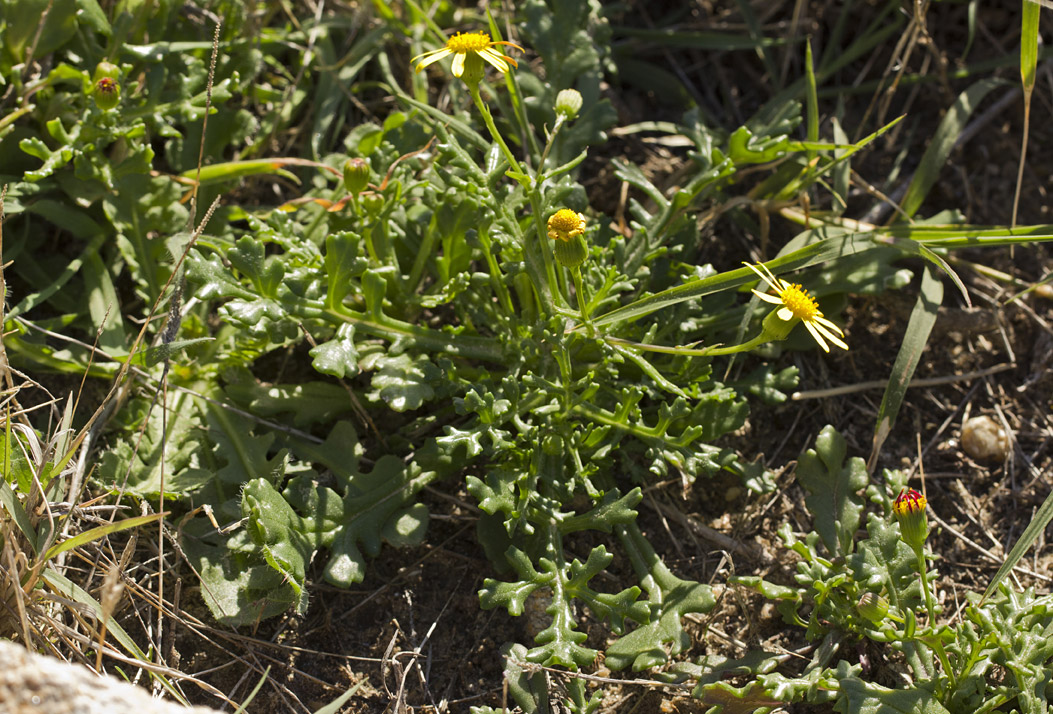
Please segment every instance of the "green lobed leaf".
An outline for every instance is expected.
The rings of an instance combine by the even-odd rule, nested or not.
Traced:
[[[138,400],[133,409],[138,423],[145,419],[147,423],[141,433],[141,438],[134,442],[124,439],[119,440],[103,454],[95,478],[100,483],[116,492],[126,491],[147,498],[155,498],[161,491],[162,481],[168,498],[184,496],[203,487],[213,476],[211,471],[203,467],[198,458],[199,449],[207,448],[204,416],[197,399],[182,391],[170,392],[166,425],[159,410],[147,414],[148,400]]]
[[[797,479],[808,492],[806,503],[815,523],[815,527],[832,556],[845,556],[852,552],[856,530],[859,526],[864,505],[860,492],[867,484],[868,476],[864,461],[858,457],[853,457],[846,462],[847,443],[833,427],[827,424],[816,438],[814,449],[807,449],[799,458],[796,473]]]
[[[310,472],[291,478],[282,495],[303,519],[304,526],[317,536],[330,551],[324,574],[327,581],[342,588],[365,578],[366,557],[376,557],[386,534],[390,534],[398,544],[411,544],[418,540],[427,524],[427,512],[413,502],[413,496],[437,475],[422,471],[414,465],[407,466],[397,457],[386,455],[377,460],[370,472],[359,471],[357,459],[348,459],[348,443],[357,443],[357,436],[349,422],[340,422],[323,445],[311,454],[311,458],[325,464],[332,471],[338,483],[326,485]]]
[[[682,619],[686,614],[710,612],[716,604],[711,588],[707,585],[678,578],[662,563],[635,523],[628,526],[617,526],[619,540],[628,552],[634,569],[649,589],[651,604],[651,620],[618,639],[607,648],[605,662],[613,671],[631,666],[634,671],[640,671],[666,662],[690,645],[690,638],[682,626]]]
[[[435,388],[443,376],[442,370],[438,367],[425,355],[413,357],[408,354],[402,354],[392,357],[383,357],[377,360],[378,369],[371,379],[372,391],[367,394],[373,400],[382,400],[393,410],[399,412],[417,409],[436,395]]]
[[[951,714],[940,703],[933,693],[921,687],[915,687],[904,689],[890,689],[864,680],[857,677],[847,677],[840,680],[840,696],[833,710],[847,714]]]
[[[317,533],[313,533],[308,525],[292,508],[273,485],[267,479],[252,479],[242,488],[241,507],[246,529],[253,541],[260,549],[267,563],[283,577],[283,581],[290,585],[298,597],[297,611],[302,613],[306,610],[307,596],[304,590],[307,566],[318,547],[320,540]]]
[[[225,391],[234,400],[249,407],[254,413],[264,417],[271,417],[282,414],[291,414],[294,425],[301,427],[306,425],[332,423],[352,409],[352,403],[346,390],[340,385],[317,381],[311,381],[298,384],[283,384],[261,385],[251,378],[228,385]]]
[[[347,323],[338,328],[333,338],[312,348],[309,353],[312,358],[312,365],[317,372],[338,378],[350,378],[356,376],[359,372],[359,355],[354,343],[354,325]]]

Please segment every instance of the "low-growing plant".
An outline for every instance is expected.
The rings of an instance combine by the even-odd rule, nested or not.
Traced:
[[[796,702],[831,703],[838,712],[988,712],[1007,706],[1027,714],[1047,711],[1050,662],[1053,658],[1053,598],[1003,586],[986,602],[976,593],[966,593],[962,613],[947,613],[938,604],[939,556],[927,550],[928,505],[924,496],[906,486],[906,474],[886,469],[879,479],[869,479],[862,458],[848,457],[845,440],[831,427],[827,427],[800,457],[797,478],[808,494],[805,501],[816,528],[802,536],[785,523],[777,532],[786,550],[797,557],[795,585],[776,584],[752,575],[730,577],[730,583],[752,589],[776,604],[786,624],[805,629],[806,639],[818,643],[808,664],[791,676],[775,670],[785,664],[777,654],[757,651],[740,660],[709,659],[673,668],[686,680],[696,682],[693,695],[707,704],[737,710],[765,711]],[[728,682],[726,676],[742,677],[743,684]]]
[[[137,364],[151,389],[123,392],[93,484],[176,510],[179,551],[200,578],[202,598],[218,621],[235,627],[308,606],[314,576],[344,589],[363,580],[383,545],[419,545],[429,526],[428,486],[467,495],[478,508],[477,540],[493,567],[479,592],[480,605],[518,615],[541,602],[548,619],[533,641],[508,648],[512,695],[526,711],[545,710],[547,684],[525,666],[587,669],[602,655],[607,668],[642,670],[677,659],[691,644],[684,616],[715,608],[713,588],[672,572],[646,536],[638,512],[646,488],[670,478],[696,489],[721,472],[757,493],[775,487],[762,461],[747,462],[723,438],[746,428],[752,403],[780,404],[798,383],[797,369],[778,362],[787,349],[850,350],[839,315],[848,295],[879,294],[919,279],[920,293],[878,414],[871,465],[877,460],[944,299],[944,276],[970,299],[952,265],[955,250],[1050,240],[1050,227],[974,227],[953,211],[926,217],[918,213],[972,112],[1000,82],[982,78],[963,90],[943,119],[889,224],[848,218],[853,161],[901,124],[898,117],[848,138],[839,111],[820,135],[819,86],[902,26],[891,2],[847,48],[813,59],[810,40],[799,42],[805,76],[785,85],[740,126],[725,126],[694,106],[676,122],[645,121],[621,131],[675,136],[686,156],[676,186],[664,191],[627,158],[610,160],[629,198],[613,217],[591,207],[580,172],[618,121],[602,83],[620,58],[627,75],[649,69],[615,54],[603,6],[591,0],[523,0],[503,27],[488,15],[450,37],[414,2],[354,15],[356,38],[341,55],[345,18],[324,16],[294,28],[268,15],[250,43],[241,3],[220,3],[214,43],[161,4],[103,10],[91,2],[62,22],[45,11],[34,46],[11,38],[26,18],[0,26],[6,45],[0,63],[18,105],[0,121],[3,156],[14,154],[7,247],[25,267],[3,344],[15,362],[112,378]],[[797,588],[740,576],[736,581],[778,601],[787,619],[824,644],[803,675],[776,674],[777,659],[761,651],[741,660],[677,665],[706,704],[741,708],[837,700],[847,709],[996,707],[1024,694],[1044,653],[991,649],[984,618],[1045,627],[1041,607],[1006,589],[992,604],[973,604],[974,628],[938,624],[924,552],[904,546],[888,516],[903,477],[888,471],[879,486],[832,432],[824,432],[797,469],[816,523],[813,535],[780,534],[802,563]],[[839,653],[852,637],[881,644],[916,671],[911,685],[883,690]],[[15,467],[6,470],[5,511],[22,520],[42,498]],[[758,239],[741,254],[703,234],[725,215]],[[768,41],[748,12],[751,51],[777,76]],[[30,250],[41,217],[57,227],[61,251]],[[574,678],[567,697],[577,711],[593,711],[599,702]],[[771,242],[771,218],[804,227],[781,246]],[[1022,670],[1014,688],[987,681],[997,665]],[[60,54],[38,77],[25,74],[34,51]],[[865,488],[873,504],[867,539],[857,540]],[[58,340],[64,330],[96,337],[96,349]],[[284,135],[295,135],[297,156],[270,156]],[[219,207],[196,232],[197,209],[222,196]],[[347,117],[365,101],[376,118],[353,125]],[[449,6],[432,7],[444,24],[456,24]],[[751,678],[741,687],[722,680],[727,674]],[[586,617],[604,631],[590,640]],[[163,383],[165,420],[155,406]],[[153,317],[165,302],[166,328]],[[153,346],[134,357],[139,338]]]
[[[373,436],[382,455],[366,470],[358,429],[341,420],[321,446],[298,436],[284,436],[276,453],[273,433],[254,434],[249,423],[196,401],[208,418],[216,473],[198,497],[213,502],[220,522],[245,524],[228,537],[200,518],[185,525],[183,546],[202,577],[206,601],[222,621],[241,624],[307,603],[307,569],[317,553],[326,551],[325,580],[344,587],[360,580],[382,543],[415,543],[423,537],[429,513],[417,495],[426,485],[456,475],[479,504],[478,540],[503,579],[488,579],[480,593],[482,606],[521,615],[529,597],[544,592],[551,621],[525,656],[532,662],[575,669],[590,666],[599,654],[580,627],[581,606],[606,622],[616,637],[603,651],[607,667],[643,669],[665,662],[690,644],[682,617],[714,607],[710,586],[677,577],[660,559],[636,522],[643,486],[672,474],[688,483],[728,470],[754,491],[771,487],[765,468],[712,443],[746,423],[748,394],[776,403],[796,384],[795,370],[759,365],[747,375],[724,382],[712,371],[714,358],[773,347],[802,321],[822,348],[848,347],[809,291],[772,274],[841,256],[843,262],[817,294],[878,291],[905,278],[889,261],[899,255],[868,235],[815,233],[764,269],[748,266],[723,273],[690,262],[699,230],[691,208],[719,198],[741,168],[800,155],[799,175],[784,171],[784,181],[811,182],[823,174],[803,158],[811,151],[831,170],[862,146],[791,141],[797,116],[725,135],[696,123],[693,178],[668,199],[633,166],[621,166],[618,174],[650,196],[653,209],[633,201],[629,230],[585,216],[584,192],[574,176],[606,112],[585,71],[601,57],[596,9],[584,3],[554,9],[568,37],[557,43],[535,22],[525,26],[557,86],[512,73],[517,46],[496,42],[498,30],[455,35],[417,59],[417,69],[452,56],[453,73],[464,82],[450,93],[473,111],[442,112],[402,91],[383,54],[377,57],[388,90],[407,110],[352,130],[345,143],[353,157],[328,156],[310,194],[281,211],[243,217],[247,229],[203,236],[187,263],[196,298],[219,302],[224,323],[237,327],[226,355],[263,354],[311,335],[311,366],[322,375],[365,383],[365,400],[391,409]],[[351,407],[338,385],[323,381],[262,387],[231,366],[225,395],[258,413],[294,415],[298,425],[323,425]],[[614,559],[613,544],[625,554],[640,584],[605,593],[595,581]],[[612,536],[579,559],[570,546],[576,534],[589,531]],[[507,84],[508,104],[484,80],[487,62]],[[757,284],[755,303],[739,301],[736,290]],[[787,188],[780,182],[767,187],[773,197]],[[847,257],[868,250],[864,265]],[[753,308],[764,301],[778,303],[771,311]]]

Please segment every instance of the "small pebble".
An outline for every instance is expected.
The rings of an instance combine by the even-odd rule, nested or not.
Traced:
[[[964,451],[971,457],[980,461],[1004,461],[1007,456],[1010,447],[1009,438],[1004,428],[997,422],[989,416],[984,415],[971,418],[962,425],[961,444]]]

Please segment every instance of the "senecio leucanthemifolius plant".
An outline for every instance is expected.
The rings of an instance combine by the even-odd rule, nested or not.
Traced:
[[[227,374],[227,396],[266,414],[294,414],[298,426],[328,424],[329,436],[321,446],[287,436],[276,454],[273,439],[226,415],[214,452],[220,475],[205,491],[220,515],[245,526],[222,536],[200,518],[185,527],[184,545],[205,581],[204,595],[217,617],[234,624],[306,606],[308,565],[317,552],[327,552],[323,577],[341,587],[360,581],[382,544],[417,544],[425,535],[429,510],[416,496],[428,484],[461,483],[479,505],[478,540],[497,571],[479,591],[482,606],[520,615],[529,604],[543,603],[549,625],[513,654],[522,662],[580,670],[594,665],[603,638],[587,642],[584,608],[613,635],[602,652],[607,668],[640,670],[667,662],[690,646],[684,615],[709,612],[716,603],[710,586],[676,575],[659,557],[637,520],[644,486],[672,476],[688,485],[724,470],[758,491],[772,486],[767,470],[712,442],[746,424],[748,394],[774,404],[796,385],[796,371],[761,365],[721,382],[728,357],[759,351],[771,356],[785,340],[804,335],[826,352],[849,349],[842,329],[823,314],[816,294],[775,274],[874,246],[853,236],[818,237],[812,246],[770,262],[722,271],[688,261],[700,248],[697,209],[720,199],[738,169],[801,151],[785,134],[793,123],[725,136],[705,130],[692,156],[694,175],[668,197],[632,166],[619,166],[619,176],[651,197],[651,210],[634,201],[625,231],[589,209],[576,172],[612,116],[582,58],[601,59],[596,30],[577,32],[568,48],[544,42],[538,50],[548,75],[578,87],[548,85],[519,65],[520,44],[497,39],[493,28],[450,36],[442,46],[414,57],[415,73],[448,63],[454,79],[446,112],[403,90],[386,54],[376,57],[386,88],[402,107],[379,125],[356,126],[345,142],[351,155],[329,157],[308,195],[268,214],[245,214],[248,231],[202,240],[188,261],[197,298],[220,300],[238,354],[262,354],[310,336],[310,363],[319,374],[350,381],[368,403],[364,436],[340,414],[347,409],[346,391],[331,381],[261,387],[233,364]],[[598,577],[620,552],[638,583],[612,593]],[[863,278],[846,273],[839,285],[866,291],[895,274],[885,257]],[[231,442],[249,442],[238,453],[272,454],[247,468],[232,456]],[[580,711],[591,707],[578,681],[569,696]]]

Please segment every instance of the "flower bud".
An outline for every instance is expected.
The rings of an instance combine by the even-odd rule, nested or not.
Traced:
[[[93,77],[93,82],[97,82],[103,78],[107,78],[115,80],[119,79],[120,71],[118,67],[112,63],[107,61],[103,61],[98,63],[95,69]]]
[[[581,95],[576,89],[564,89],[557,94],[554,107],[557,115],[567,120],[575,119],[582,106],[583,100]]]
[[[380,213],[384,206],[385,202],[384,197],[376,193],[370,193],[362,197],[362,205],[368,214],[375,217]]]
[[[884,597],[872,592],[865,592],[859,599],[857,606],[857,611],[865,618],[871,621],[876,622],[883,620],[888,614],[889,607],[888,602]]]
[[[584,262],[588,254],[588,248],[584,241],[585,221],[584,216],[569,209],[561,209],[549,218],[547,224],[547,234],[554,242],[553,250],[557,261],[562,265],[569,268],[576,268]]]
[[[345,162],[343,169],[343,178],[346,189],[356,197],[367,187],[371,176],[371,171],[368,162],[361,158],[352,158]]]
[[[568,241],[557,241],[554,245],[554,254],[557,261],[566,268],[577,268],[585,261],[588,255],[588,249],[584,240],[581,236],[577,236]]]
[[[99,108],[105,111],[111,110],[119,104],[120,96],[120,86],[116,79],[105,76],[100,78],[95,82],[93,92],[94,101]]]
[[[928,534],[928,527],[926,511],[927,501],[924,495],[913,489],[904,488],[893,504],[893,512],[899,524],[903,541],[916,551],[920,550]]]

